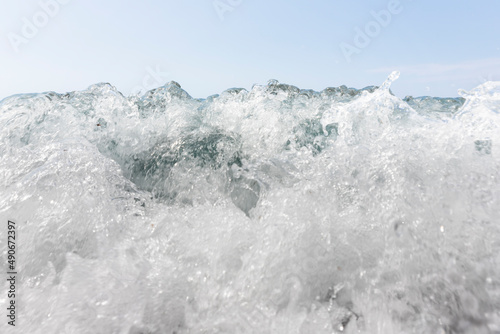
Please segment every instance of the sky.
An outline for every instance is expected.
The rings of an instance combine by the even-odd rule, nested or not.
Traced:
[[[268,80],[274,79],[306,89],[318,90],[341,85],[358,88],[381,84],[394,69],[402,73],[391,89],[398,96],[458,96],[457,89],[471,89],[486,81],[500,80],[500,0],[376,0],[368,1],[334,0],[145,0],[30,0],[18,1],[0,0],[0,99],[14,94],[50,91],[63,92],[82,90],[95,83],[109,82],[126,95],[155,88],[174,79],[193,97],[204,98],[233,87],[251,88],[253,84],[266,84]]]

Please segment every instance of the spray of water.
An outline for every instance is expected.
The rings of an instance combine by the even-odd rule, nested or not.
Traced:
[[[0,217],[18,222],[19,330],[25,333],[389,333],[500,333],[500,114],[500,82],[487,82],[458,98],[408,97],[402,100],[391,94],[390,85],[400,75],[396,71],[380,86],[357,90],[343,86],[315,92],[273,81],[250,90],[232,89],[206,99],[192,99],[175,81],[140,96],[125,97],[109,84],[97,84],[84,91],[65,94],[49,93],[13,96],[0,101],[0,176]],[[7,245],[1,242],[2,263],[6,263]],[[1,228],[0,240],[6,241],[6,228]],[[0,322],[0,331],[6,332],[6,321]]]

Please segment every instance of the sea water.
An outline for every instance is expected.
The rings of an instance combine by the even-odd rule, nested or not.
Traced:
[[[231,89],[205,99],[194,99],[174,81],[140,96],[125,96],[108,84],[96,84],[83,91],[60,94],[53,92],[11,96],[0,102],[0,218],[0,249],[2,265],[7,263],[7,219],[17,225],[17,329],[21,333],[288,333],[500,333],[500,82],[487,82],[457,98],[407,97],[403,100],[393,95],[389,87],[399,74],[394,72],[380,87],[373,86],[358,90],[342,86],[317,92],[271,81],[266,85],[255,85],[251,90]],[[14,329],[6,323],[8,282],[2,278],[0,301],[2,309],[1,333]]]

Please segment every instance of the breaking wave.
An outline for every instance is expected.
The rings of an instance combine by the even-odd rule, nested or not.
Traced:
[[[125,96],[108,84],[96,84],[80,92],[15,95],[0,102],[1,145],[0,150],[0,213],[2,221],[13,220],[18,224],[19,329],[26,333],[489,333],[500,333],[500,82],[487,82],[457,98],[407,97],[403,100],[391,94],[390,85],[400,74],[395,72],[379,87],[372,86],[359,90],[343,86],[316,92],[273,81],[250,89],[231,89],[205,99],[194,99],[174,81],[140,96]],[[7,245],[1,242],[2,263],[7,262]],[[6,228],[0,229],[1,240],[6,240]],[[8,328],[2,320],[0,331]]]

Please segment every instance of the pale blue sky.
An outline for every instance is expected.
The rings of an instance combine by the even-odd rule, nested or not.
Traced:
[[[193,97],[206,97],[232,87],[250,88],[255,83],[264,84],[271,78],[303,88],[321,89],[342,84],[358,88],[381,83],[392,70],[401,70],[401,77],[391,88],[399,96],[412,95],[457,96],[458,88],[471,89],[486,80],[500,80],[500,0],[459,1],[399,0],[399,7],[386,0],[363,1],[341,0],[145,0],[141,1],[119,0],[60,0],[58,11],[51,6],[44,10],[42,4],[59,0],[33,0],[16,1],[0,0],[2,8],[0,15],[0,99],[13,94],[54,90],[60,92],[84,89],[96,82],[109,82],[126,94],[141,89],[150,89],[171,80],[178,81]],[[391,9],[395,12],[378,23],[372,14]],[[369,29],[369,42],[360,40],[357,31]],[[356,52],[345,58],[341,45],[356,48]],[[35,32],[26,27],[38,23]],[[215,5],[228,11],[218,13]]]

